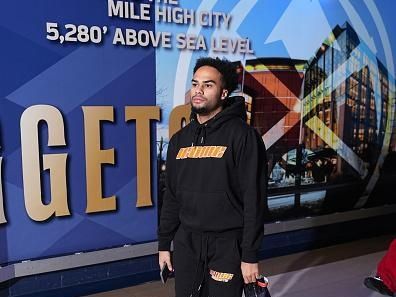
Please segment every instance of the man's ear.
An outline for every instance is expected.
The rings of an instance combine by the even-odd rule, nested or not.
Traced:
[[[221,100],[223,100],[227,98],[228,94],[228,90],[224,89],[223,90],[221,96]]]

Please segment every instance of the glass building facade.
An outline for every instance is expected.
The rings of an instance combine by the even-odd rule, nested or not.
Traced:
[[[386,69],[348,23],[342,27],[336,26],[331,35],[321,46],[314,57],[309,61],[306,71],[304,82],[303,116],[304,125],[303,131],[305,148],[315,152],[327,151],[327,157],[331,158],[334,166],[333,175],[346,175],[358,177],[363,177],[373,170],[381,151],[386,131],[387,120],[391,111],[388,73]]]
[[[294,186],[294,180],[289,173],[293,166],[287,166],[293,161],[289,160],[290,152],[294,150],[299,145],[300,131],[300,119],[301,119],[299,99],[301,95],[301,88],[304,78],[304,66],[307,61],[287,58],[257,58],[259,59],[248,60],[244,62],[244,70],[241,62],[240,67],[240,82],[239,95],[244,95],[247,108],[248,123],[252,126],[256,128],[260,135],[262,135],[267,148],[268,165],[270,178],[270,187],[283,187]],[[273,178],[273,170],[278,171],[282,171],[282,179]]]

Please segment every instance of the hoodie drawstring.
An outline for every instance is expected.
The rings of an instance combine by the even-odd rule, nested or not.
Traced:
[[[203,296],[199,294],[202,289],[206,290],[207,288],[202,286],[207,286],[207,281],[208,269],[208,247],[209,235],[205,234],[202,234],[200,240],[201,238],[201,242],[199,256],[199,262],[196,268],[194,279],[192,283],[191,295],[188,297],[194,297]],[[199,280],[199,282],[196,281]]]
[[[200,125],[196,128],[192,141],[192,145],[190,146],[198,145],[202,145],[205,143],[207,131],[206,133],[206,125]]]
[[[205,142],[206,138],[206,126],[207,125],[203,126],[202,130],[202,134],[201,138],[200,143],[202,146]]]

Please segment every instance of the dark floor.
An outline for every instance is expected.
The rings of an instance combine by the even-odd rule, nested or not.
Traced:
[[[377,264],[385,252],[391,241],[396,235],[381,236],[304,252],[264,260],[260,262],[261,271],[269,277],[270,285],[270,290],[272,297],[369,297],[383,296],[364,287],[363,281],[366,276],[375,274]],[[170,297],[174,296],[173,289],[174,283],[172,278],[165,286],[158,282],[154,282],[88,296],[92,297]]]

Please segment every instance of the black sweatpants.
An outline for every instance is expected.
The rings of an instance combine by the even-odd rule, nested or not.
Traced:
[[[174,254],[173,261],[175,272],[175,281],[176,297],[235,297],[242,297],[243,281],[240,267],[241,263],[241,257],[238,236],[230,233],[200,233],[187,231],[184,227],[180,226],[174,238]]]

